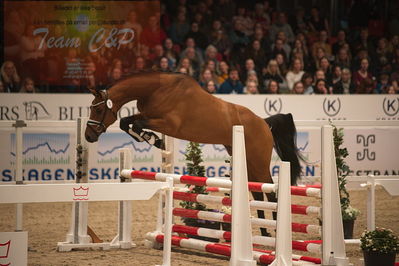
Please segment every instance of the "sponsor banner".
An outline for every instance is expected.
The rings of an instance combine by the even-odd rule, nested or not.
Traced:
[[[325,96],[321,95],[312,95],[308,96],[300,95],[215,95],[226,101],[242,105],[248,108],[261,117],[266,117],[280,113],[292,113],[295,120],[399,120],[399,97],[395,95],[329,95]],[[89,109],[93,96],[89,94],[3,94],[0,103],[0,120],[75,120],[77,117],[89,115]],[[123,106],[119,112],[119,117],[129,116],[138,112],[134,101]]]
[[[27,265],[28,253],[28,232],[0,232],[0,265],[21,265],[19,266]]]
[[[245,105],[260,116],[265,117],[275,114],[269,110],[276,110],[283,113],[291,112],[296,120],[323,120],[329,118],[324,111],[334,107],[339,112],[331,119],[360,120],[397,120],[399,103],[397,97],[384,95],[370,96],[337,96],[279,96],[272,98],[268,95],[251,96],[217,95],[225,100]],[[61,129],[24,128],[23,164],[25,180],[40,181],[70,180],[74,179],[76,133],[74,128],[65,127]],[[399,142],[396,141],[399,135],[399,128],[385,127],[365,128],[345,127],[344,146],[348,148],[349,155],[346,160],[355,175],[379,174],[386,175],[399,175]],[[119,179],[118,148],[130,148],[133,152],[133,165],[135,169],[149,171],[160,171],[161,155],[158,149],[145,143],[137,143],[115,125],[100,137],[98,143],[90,144],[89,153],[89,180]],[[2,120],[74,120],[80,116],[87,116],[92,96],[83,94],[76,95],[4,94],[0,102],[0,114]],[[297,144],[306,161],[303,165],[303,174],[310,176],[320,175],[321,143],[321,133],[319,127],[298,127]],[[0,182],[9,182],[13,180],[15,163],[15,133],[12,128],[0,129],[0,155],[4,158],[0,163]],[[222,145],[201,144],[207,177],[228,175],[231,167],[225,161],[230,158]],[[187,173],[184,157],[187,141],[174,140],[175,173],[183,174]],[[123,107],[119,115],[123,117],[137,113],[135,103],[129,103]],[[272,175],[278,175],[278,156],[273,152],[271,170]]]
[[[96,77],[97,85],[102,86],[108,85],[103,69],[108,69],[113,63],[112,59],[124,55],[134,57],[126,51],[133,53],[137,51],[140,43],[144,43],[140,36],[143,29],[140,25],[147,25],[148,19],[153,16],[155,21],[160,10],[160,1],[16,1],[4,0],[2,14],[5,21],[2,39],[5,41],[2,45],[5,61],[9,60],[15,63],[24,75],[47,84],[72,88],[87,84],[92,77]],[[125,67],[131,67],[132,62],[125,62]],[[93,66],[94,61],[98,67]]]

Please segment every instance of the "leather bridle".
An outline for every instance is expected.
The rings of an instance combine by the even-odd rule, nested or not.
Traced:
[[[106,90],[104,90],[99,92],[103,100],[99,102],[91,105],[90,108],[95,107],[97,107],[104,104],[105,106],[103,112],[101,121],[97,121],[90,118],[87,122],[87,127],[89,128],[97,134],[99,133],[100,134],[106,131],[106,127],[104,123],[105,118],[108,111],[111,111],[112,115],[116,118],[117,117],[116,113],[112,110],[112,101],[108,98],[108,94]],[[97,126],[97,130],[99,127],[101,131],[94,130],[94,126]],[[104,94],[100,93],[103,92]]]

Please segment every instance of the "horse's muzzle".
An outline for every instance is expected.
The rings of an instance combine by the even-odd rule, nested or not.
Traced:
[[[96,142],[98,140],[98,136],[93,135],[89,134],[86,133],[85,136],[85,140],[86,138],[87,142],[92,143]]]

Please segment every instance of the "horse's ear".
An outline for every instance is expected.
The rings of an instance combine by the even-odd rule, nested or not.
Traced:
[[[88,88],[91,93],[95,96],[99,96],[100,94],[100,92],[94,88],[90,87]]]

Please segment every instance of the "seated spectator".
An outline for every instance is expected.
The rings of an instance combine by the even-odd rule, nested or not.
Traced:
[[[158,61],[157,66],[156,64],[156,68],[158,71],[165,72],[171,72],[172,70],[172,69],[169,65],[169,61],[167,57],[161,57]]]
[[[179,69],[179,70],[183,68],[186,69],[188,75],[192,77],[195,75],[194,70],[191,64],[191,60],[187,57],[182,57],[179,62],[177,69]]]
[[[262,27],[256,27],[254,33],[251,38],[252,42],[252,44],[255,40],[259,41],[261,49],[264,51],[267,60],[271,53],[271,48],[270,41],[265,35],[264,31]]]
[[[381,93],[388,94],[395,94],[397,93],[394,86],[392,85],[389,86],[385,88],[385,90]]]
[[[159,22],[156,16],[150,16],[148,20],[147,26],[145,27],[141,33],[140,38],[140,42],[151,49],[157,44],[162,44],[166,38],[167,37],[165,33],[162,28],[160,28]],[[142,53],[141,56],[143,56]]]
[[[258,87],[257,83],[254,81],[248,81],[247,80],[246,85],[244,88],[244,93],[247,94],[259,94]]]
[[[36,92],[36,88],[35,88],[33,79],[29,78],[25,78],[22,83],[22,84],[21,88],[19,92],[22,93],[34,93]]]
[[[244,84],[246,82],[248,74],[250,71],[254,71],[256,74],[256,66],[254,60],[251,58],[249,58],[245,60],[245,67],[242,71],[240,77],[241,75],[241,80]]]
[[[332,48],[332,52],[334,55],[338,54],[339,50],[346,44],[348,43],[346,39],[346,32],[342,29],[337,32],[337,37],[336,41],[333,45]]]
[[[160,58],[164,56],[164,49],[162,45],[158,44],[156,45],[155,45],[151,52],[150,56],[149,54],[149,59],[151,60],[152,64],[157,63],[160,59]]]
[[[379,94],[384,93],[385,93],[390,85],[390,77],[388,73],[389,72],[381,72],[375,89],[375,93]]]
[[[256,83],[256,84],[258,88],[259,84],[258,77],[256,71],[252,70],[247,72],[247,78],[245,82],[246,85],[249,81],[252,81]],[[244,92],[245,94],[245,89]]]
[[[204,88],[204,90],[211,94],[215,94],[217,91],[217,87],[214,81],[212,80],[207,81],[202,87]]]
[[[313,79],[312,75],[308,72],[305,72],[302,77],[301,81],[303,85],[304,89],[304,94],[312,94],[314,93],[313,86]]]
[[[349,69],[348,68],[344,68],[341,72],[341,80],[334,84],[333,87],[333,94],[351,94],[355,93],[355,86],[351,78],[351,73]]]
[[[349,49],[343,47],[339,49],[339,50],[335,60],[334,63],[342,68],[346,68],[351,69],[351,57]]]
[[[302,55],[302,61],[305,62],[309,60],[308,55],[308,51],[306,47],[303,42],[299,39],[297,39],[294,41],[294,45],[291,54],[293,54],[298,53]],[[292,56],[291,57],[292,59]]]
[[[303,63],[298,59],[294,59],[291,66],[289,71],[287,72],[286,77],[287,82],[289,91],[290,90],[294,89],[293,88],[294,83],[301,80],[303,73],[304,75],[303,67]]]
[[[304,88],[304,84],[300,81],[298,81],[294,83],[294,86],[292,92],[294,94],[304,94],[305,90]]]
[[[215,78],[210,70],[206,68],[204,68],[200,75],[199,82],[200,86],[203,87],[211,80],[215,82]]]
[[[330,63],[327,57],[322,57],[319,61],[318,65],[318,69],[320,69],[324,71],[326,81],[329,86],[332,84],[332,75],[333,75]]]
[[[0,79],[0,93],[4,93],[5,91],[4,86],[2,81]]]
[[[330,92],[330,90],[328,89],[326,81],[324,79],[320,79],[315,82],[315,85],[313,89],[315,94],[329,94]]]
[[[279,53],[275,56],[276,63],[277,62],[279,67],[280,73],[283,76],[285,76],[287,72],[287,62],[283,54]]]
[[[290,47],[288,50],[287,45],[288,44],[284,44],[284,41],[280,39],[276,39],[274,44],[272,45],[272,49],[271,56],[276,58],[277,54],[281,54],[284,56],[284,60],[288,62],[289,60],[289,53],[291,49]]]
[[[295,14],[291,19],[290,25],[291,25],[293,30],[295,33],[300,32],[308,32],[309,30],[306,17],[305,10],[303,7],[300,6],[296,9]]]
[[[308,25],[310,29],[313,33],[316,33],[322,31],[326,31],[328,34],[329,30],[329,26],[328,21],[325,16],[324,18],[321,17],[319,8],[315,7],[314,6],[311,10],[311,16],[308,22]]]
[[[137,58],[136,56],[133,66],[133,72],[139,72],[144,70],[148,68],[148,67],[145,62],[144,58],[142,56],[138,56]],[[121,67],[113,66],[111,69],[112,72],[114,68],[120,68],[121,70]]]
[[[222,84],[228,77],[229,69],[229,65],[225,62],[227,61],[221,61],[219,65],[219,72],[217,74],[217,82],[218,84]]]
[[[21,36],[20,43],[20,61],[22,66],[21,73],[22,76],[27,76],[31,77],[36,82],[40,82],[40,70],[43,66],[44,61],[43,61],[47,47],[46,45],[40,48],[42,38],[39,36],[35,36],[33,33],[35,29],[35,25],[26,25],[25,35]]]
[[[118,81],[122,80],[122,70],[123,69],[119,68],[116,67],[111,70],[108,84],[111,86],[117,83]]]
[[[369,70],[369,60],[365,58],[361,60],[360,65],[360,69],[354,72],[353,77],[353,81],[356,88],[356,92],[361,91],[359,90],[364,91],[365,87],[363,85],[363,88],[359,88],[362,81],[366,79],[371,80],[375,79]]]
[[[210,44],[214,46],[223,56],[224,58],[228,57],[230,52],[231,48],[232,45],[230,40],[223,30],[219,30],[216,34],[216,35],[211,37],[210,42]]]
[[[313,44],[312,49],[312,56],[315,57],[316,57],[316,53],[318,48],[323,48],[325,52],[327,57],[330,58],[332,55],[332,50],[331,46],[328,42],[328,34],[326,30],[323,30],[319,32],[319,40]]]
[[[239,78],[239,74],[237,69],[230,69],[229,72],[229,77],[226,81],[221,84],[217,92],[221,94],[229,94],[234,93],[239,94],[243,94],[243,86]]]
[[[254,24],[254,22],[252,18],[247,11],[245,7],[241,6],[237,8],[237,15],[233,17],[233,21],[238,20],[240,20],[242,24],[244,34],[247,36],[249,36],[253,34]]]
[[[266,89],[267,85],[270,81],[270,80],[274,80],[278,82],[279,83],[279,87],[284,91],[288,89],[288,87],[287,83],[285,79],[281,74],[276,60],[270,60],[266,68],[264,69],[262,77],[263,82],[262,83],[264,90]]]
[[[166,38],[164,42],[164,54],[168,59],[172,67],[176,67],[179,58],[179,54],[177,49],[173,42],[170,38]]]
[[[325,80],[326,78],[324,71],[321,69],[319,69],[315,72],[314,77],[314,82],[315,82],[320,79],[321,79]]]
[[[279,82],[278,84],[278,82],[274,80],[270,80],[270,82],[268,84],[266,91],[267,94],[280,94]]]
[[[292,50],[291,46],[287,41],[287,39],[285,33],[282,31],[281,31],[277,33],[276,40],[278,39],[282,41],[282,47],[286,54],[289,61],[290,57]],[[274,46],[272,43],[272,48],[273,50]]]
[[[374,93],[375,85],[374,81],[371,79],[366,77],[365,79],[362,79],[359,85],[359,86],[356,87],[356,93],[359,94],[372,94]]]
[[[0,70],[1,74],[0,79],[3,85],[5,93],[6,92],[18,92],[20,88],[20,78],[17,72],[15,65],[12,61],[5,61],[2,65]]]
[[[388,46],[388,42],[386,38],[379,38],[378,43],[376,51],[376,59],[375,61],[376,67],[380,72],[383,71],[391,71],[392,67],[391,65],[392,59],[392,54],[391,50]]]
[[[142,25],[138,22],[137,16],[137,12],[134,10],[130,10],[132,11],[129,11],[125,24],[124,23],[123,28],[130,28],[134,30],[135,37],[135,41],[133,43],[135,44],[140,42],[140,39],[141,33],[143,29]]]
[[[369,55],[373,55],[374,51],[375,51],[375,47],[372,40],[369,37],[369,33],[367,28],[362,28],[360,31],[359,38],[354,44],[352,48],[352,54],[359,54],[357,53],[361,50],[365,50],[367,51]]]
[[[198,23],[194,22],[191,25],[191,30],[189,31],[185,37],[186,39],[188,38],[192,38],[200,49],[205,50],[206,46],[207,48],[208,39],[206,35],[199,30],[199,26]]]
[[[180,44],[182,45],[186,37],[190,30],[190,25],[187,23],[186,16],[185,12],[179,12],[176,19],[172,24],[169,30],[169,33],[170,37],[174,43]]]
[[[233,29],[230,31],[229,38],[231,41],[234,47],[238,48],[239,47],[244,47],[249,43],[249,39],[247,35],[245,35],[242,21],[240,20],[235,20],[233,23]]]
[[[205,61],[211,60],[215,63],[219,63],[217,62],[222,58],[218,56],[218,51],[215,46],[211,45],[208,45],[205,51]]]
[[[337,83],[341,81],[342,74],[342,70],[340,66],[337,65],[333,67],[332,76],[331,85],[335,85]]]
[[[214,19],[212,23],[209,37],[208,41],[211,42],[211,40],[215,39],[221,30],[223,32],[225,30],[222,25],[221,21],[218,19]]]
[[[256,66],[258,66],[259,69],[263,67],[267,57],[261,45],[260,41],[255,39],[255,40],[252,41],[251,46],[248,47],[246,52],[246,56],[247,58],[251,58],[253,59]]]
[[[280,32],[284,32],[285,35],[288,43],[293,43],[295,39],[295,37],[291,27],[287,22],[286,16],[284,12],[280,12],[277,16],[276,22],[272,24],[269,35],[270,35],[271,40],[273,41],[277,38],[277,34]]]

